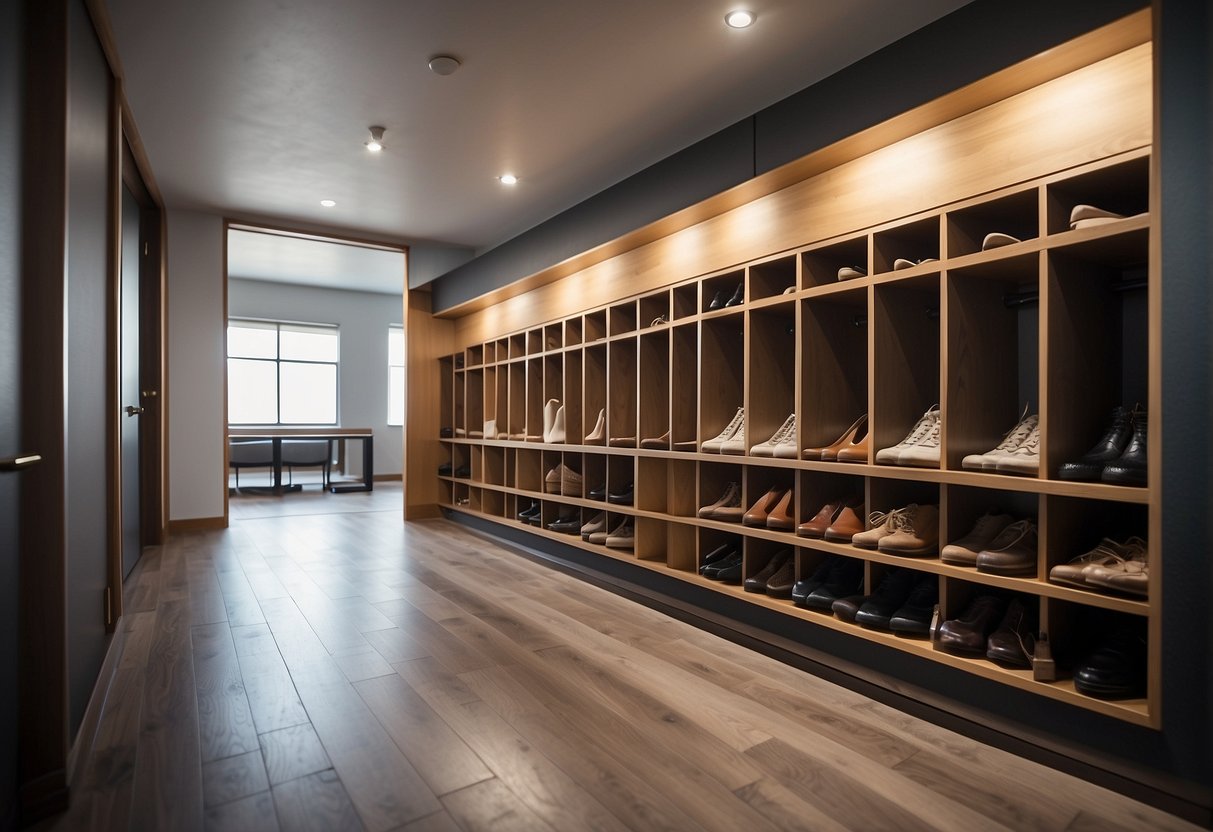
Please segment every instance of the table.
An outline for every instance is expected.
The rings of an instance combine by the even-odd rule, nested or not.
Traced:
[[[282,439],[342,440],[355,439],[362,440],[362,459],[363,477],[361,482],[346,482],[330,484],[329,491],[335,493],[373,490],[373,430],[368,428],[228,428],[229,438],[263,439],[272,441],[273,469],[274,485],[266,491],[279,496],[288,490],[282,483]]]

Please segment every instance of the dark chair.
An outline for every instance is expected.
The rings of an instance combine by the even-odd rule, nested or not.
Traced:
[[[329,484],[332,455],[332,449],[331,440],[282,440],[282,463],[288,472],[288,482],[293,482],[293,467],[320,467],[322,471],[322,478],[323,486],[326,490]]]
[[[239,490],[239,473],[241,468],[273,468],[273,442],[268,440],[244,440],[232,437],[229,442],[229,467],[235,471],[236,481],[236,489]]]

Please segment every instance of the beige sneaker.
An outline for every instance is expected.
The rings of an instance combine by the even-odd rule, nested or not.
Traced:
[[[1000,458],[997,462],[995,470],[1000,473],[1009,473],[1030,476],[1038,476],[1040,469],[1040,459],[1039,450],[1040,438],[1039,425],[1037,424],[1029,432],[1022,444],[1012,452]]]
[[[903,440],[894,446],[882,449],[877,452],[875,459],[876,464],[899,464],[901,454],[905,450],[918,444],[937,427],[941,419],[941,413],[938,405],[933,405],[919,420]],[[936,451],[936,466],[938,463],[938,451]]]
[[[750,455],[761,457],[796,458],[796,417],[794,413],[789,415],[782,425],[771,438],[750,448]]]
[[[1084,567],[1083,576],[1087,583],[1094,588],[1109,589],[1141,596],[1148,596],[1149,576],[1148,551],[1146,541],[1139,537],[1132,537],[1118,547],[1118,558],[1114,563],[1094,564]]]
[[[715,437],[702,443],[701,447],[701,451],[705,453],[721,453],[721,445],[732,437],[742,425],[744,420],[744,408],[739,407],[729,424]]]
[[[701,507],[697,513],[699,518],[712,518],[716,510],[725,507],[740,507],[741,490],[739,484],[735,482],[730,482],[722,495],[717,501],[712,504]]]
[[[744,418],[731,437],[724,441],[720,445],[720,453],[732,455],[745,455],[747,449],[745,425]]]
[[[903,466],[926,467],[939,467],[942,424],[942,420],[937,409],[936,417],[932,422],[930,427],[918,441],[904,448],[900,453],[897,460],[897,464]]]
[[[851,543],[858,547],[868,549],[876,549],[881,539],[895,533],[899,529],[900,516],[917,508],[917,504],[912,504],[907,507],[886,512],[873,511],[868,517],[870,528],[852,536]]]
[[[971,470],[994,470],[1001,459],[1009,455],[1022,445],[1029,435],[1038,425],[1038,415],[1032,414],[1024,417],[1011,431],[1006,434],[998,446],[984,453],[967,455],[962,460],[962,467]]]
[[[937,550],[939,539],[939,516],[938,507],[934,505],[916,505],[909,507],[895,519],[895,530],[893,534],[880,538],[877,547],[881,552],[898,555],[909,556],[932,554]]]

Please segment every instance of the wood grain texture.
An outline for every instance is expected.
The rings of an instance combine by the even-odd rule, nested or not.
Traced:
[[[193,652],[200,741],[203,762],[215,760],[259,749],[253,717],[245,691],[230,629],[225,623],[193,627]]]
[[[297,778],[323,771],[333,767],[315,731],[310,724],[304,723],[262,734],[259,738],[269,781],[274,786]]]
[[[286,832],[351,832],[364,829],[355,808],[336,773],[331,769],[291,781],[274,787],[273,792],[274,803],[281,828]]]
[[[212,761],[204,764],[202,770],[202,778],[204,803],[208,808],[240,799],[268,790],[270,785],[260,749],[250,752]]]

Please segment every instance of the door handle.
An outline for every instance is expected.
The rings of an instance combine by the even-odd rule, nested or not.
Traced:
[[[23,455],[0,459],[0,471],[20,471],[38,464],[43,458],[38,454],[25,454]]]
[[[125,407],[126,415],[129,417],[137,415],[145,411],[143,407],[129,406],[129,405]]]

